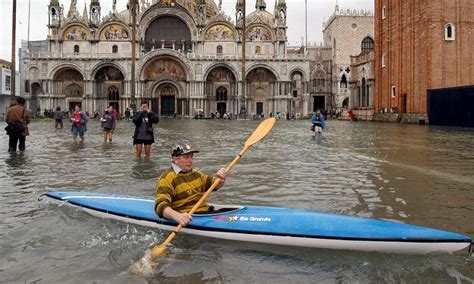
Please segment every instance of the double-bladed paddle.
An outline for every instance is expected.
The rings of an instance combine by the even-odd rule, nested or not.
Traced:
[[[162,244],[156,245],[145,253],[145,255],[132,269],[132,273],[140,275],[147,274],[152,267],[158,257],[165,255],[167,251],[167,247],[175,237],[182,227],[182,225],[178,225],[174,231],[170,233],[167,239]],[[258,142],[266,136],[275,124],[276,119],[274,117],[263,120],[247,140],[242,150],[226,168],[227,173],[231,170],[244,154],[251,146]],[[221,181],[222,180],[218,177],[211,186],[188,213],[192,215],[207,198]]]

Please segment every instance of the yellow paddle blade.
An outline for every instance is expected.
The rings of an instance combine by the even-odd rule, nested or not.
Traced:
[[[245,148],[247,148],[251,146],[259,141],[265,137],[273,127],[276,121],[276,117],[272,117],[267,119],[266,119],[262,122],[260,124],[250,137],[248,139],[245,144]]]
[[[131,272],[136,275],[143,276],[149,276],[153,274],[154,266],[155,268],[157,264],[156,262],[157,258],[167,255],[167,246],[162,244],[156,246],[151,249],[146,251],[144,257],[137,263],[131,268]]]
[[[150,253],[150,259],[154,262],[156,258],[163,256],[165,256],[167,253],[167,246],[162,244],[162,245],[157,246],[153,247]]]

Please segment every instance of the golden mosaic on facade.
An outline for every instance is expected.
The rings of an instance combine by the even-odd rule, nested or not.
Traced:
[[[212,26],[206,31],[205,36],[204,35],[205,40],[231,40],[235,39],[235,35],[234,31],[227,26],[222,24],[217,24]]]
[[[247,40],[252,41],[271,41],[272,39],[272,35],[271,31],[267,28],[262,26],[253,26],[247,30],[246,35]]]
[[[146,80],[158,80],[164,78],[171,78],[177,80],[186,80],[186,73],[183,68],[179,63],[172,59],[168,58],[159,58],[151,63],[147,66],[144,73]]]
[[[90,35],[88,31],[83,27],[79,25],[74,25],[69,27],[64,31],[63,35],[63,39],[66,40],[88,40],[90,37]]]
[[[129,39],[129,35],[127,30],[123,26],[116,24],[112,24],[107,26],[101,31],[100,36],[99,35],[100,40],[127,40]]]

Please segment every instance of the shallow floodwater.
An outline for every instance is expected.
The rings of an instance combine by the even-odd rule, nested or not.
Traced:
[[[39,196],[48,191],[86,191],[130,194],[153,195],[155,181],[160,172],[170,166],[169,152],[171,143],[184,138],[202,152],[195,155],[195,166],[211,174],[230,163],[260,121],[162,119],[156,130],[157,140],[152,149],[152,160],[135,160],[132,139],[133,127],[131,122],[120,121],[112,144],[103,144],[98,121],[90,121],[85,145],[72,145],[68,128],[55,130],[51,121],[36,121],[31,124],[26,153],[8,154],[8,136],[0,134],[0,282],[32,282],[36,283],[106,281],[115,283],[148,282],[198,283],[202,282],[279,283],[367,283],[414,283],[474,283],[474,258],[462,253],[452,255],[414,256],[286,247],[234,242],[180,235],[173,241],[168,256],[161,259],[152,276],[140,277],[131,275],[128,270],[152,244],[164,241],[167,232],[93,217],[84,212],[48,199],[38,200]],[[251,148],[231,172],[223,189],[211,195],[210,202],[228,204],[254,204],[303,208],[328,212],[387,219],[448,230],[474,237],[474,129],[394,124],[330,121],[322,137],[314,137],[309,130],[309,122],[280,120],[266,138]]]

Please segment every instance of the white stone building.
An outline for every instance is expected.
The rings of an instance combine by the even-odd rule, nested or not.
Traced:
[[[293,54],[288,52],[286,19],[287,11],[285,0],[277,0],[273,13],[267,12],[265,0],[256,0],[255,10],[246,16],[246,38],[245,95],[242,95],[242,32],[243,0],[236,1],[235,24],[213,0],[146,0],[140,1],[136,27],[137,49],[135,101],[131,95],[132,52],[131,48],[132,22],[130,10],[116,11],[116,0],[110,12],[102,18],[102,8],[99,0],[91,0],[90,5],[80,14],[77,10],[76,1],[72,0],[67,15],[59,0],[51,0],[46,10],[49,14],[49,35],[45,41],[30,42],[29,48],[22,47],[26,97],[30,109],[53,109],[58,106],[67,111],[78,103],[86,111],[101,111],[108,105],[115,105],[120,112],[144,99],[148,100],[153,111],[163,115],[179,115],[188,116],[201,109],[207,115],[214,111],[252,114],[293,111],[306,115],[314,109],[309,94],[310,84],[310,62],[305,54]]]
[[[9,106],[11,102],[11,90],[12,84],[11,71],[10,67],[11,63],[4,60],[0,60],[0,119],[3,119]],[[15,80],[16,82],[16,88],[15,90],[16,96],[20,96],[20,79],[19,74],[17,71]]]
[[[359,72],[356,78],[352,77],[351,56],[356,56],[374,49],[374,17],[372,11],[360,10],[340,9],[337,4],[334,13],[323,25],[323,38],[326,46],[331,46],[332,53],[331,55],[332,65],[331,79],[332,88],[331,86],[333,102],[330,104],[337,108],[350,108],[353,103],[350,98],[356,98],[355,94],[351,95],[351,91],[349,87],[349,81],[354,80],[362,82],[363,76],[363,72]],[[370,78],[364,78],[369,86],[370,94],[373,98],[374,81]],[[365,66],[365,68],[373,68],[373,64]],[[366,70],[370,74],[374,74],[374,70]]]

